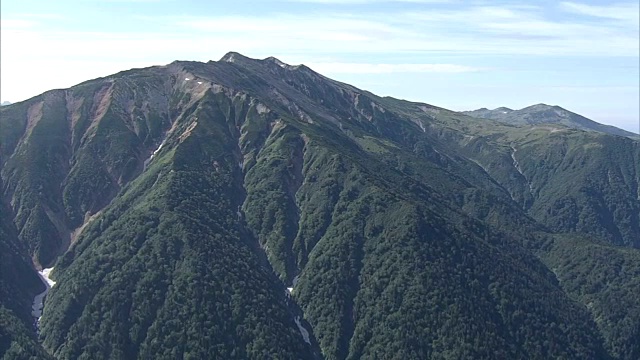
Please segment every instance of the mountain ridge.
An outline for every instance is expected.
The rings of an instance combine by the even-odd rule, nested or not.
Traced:
[[[609,125],[599,123],[580,115],[567,110],[559,106],[540,103],[517,110],[513,110],[505,107],[500,107],[492,110],[485,108],[469,111],[462,111],[462,113],[475,117],[497,120],[505,123],[517,125],[534,124],[557,124],[566,126],[572,128],[590,131],[595,131],[637,139],[640,138],[638,134]]]

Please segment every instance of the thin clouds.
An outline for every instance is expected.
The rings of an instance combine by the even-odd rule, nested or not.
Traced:
[[[546,17],[541,8],[533,6],[475,6],[433,10],[411,11],[398,10],[394,13],[364,12],[358,15],[334,13],[296,14],[274,14],[270,16],[216,17],[177,18],[173,23],[185,30],[195,30],[208,32],[210,36],[226,34],[241,42],[244,38],[259,39],[271,49],[286,51],[292,49],[309,53],[409,53],[413,52],[489,54],[494,55],[636,56],[638,49],[638,34],[616,24],[587,22],[574,18],[553,19]],[[618,16],[620,6],[601,9],[609,17]],[[566,11],[577,11],[576,8],[566,9],[567,3],[559,7]]]
[[[637,2],[633,3],[626,3],[614,4],[606,6],[591,5],[571,2],[562,2],[561,6],[565,11],[572,12],[576,14],[598,18],[602,18],[625,21],[637,27],[640,22],[640,6]]]
[[[402,3],[425,4],[437,4],[452,3],[456,0],[282,0],[286,2],[309,3],[319,4],[340,5],[362,5],[380,3]]]
[[[461,73],[481,71],[482,69],[474,67],[452,64],[418,64],[414,63],[408,64],[387,64],[365,63],[322,62],[312,63],[305,64],[317,72],[329,74],[338,74],[342,73],[351,74],[368,74],[403,73]]]
[[[28,29],[34,28],[38,23],[38,22],[32,20],[24,19],[0,19],[0,29],[3,31],[12,31]]]
[[[255,54],[276,54],[280,56],[295,54],[311,59],[321,54],[458,54],[576,56],[637,56],[639,45],[637,26],[634,32],[617,23],[591,21],[578,18],[548,18],[541,7],[514,5],[490,6],[455,5],[437,9],[407,12],[400,7],[387,13],[363,12],[355,14],[341,13],[339,6],[330,12],[306,13],[276,13],[251,16],[189,16],[154,18],[139,16],[140,21],[148,23],[149,32],[116,35],[108,33],[102,34],[100,41],[107,44],[91,45],[95,38],[95,33],[72,31],[38,31],[35,20],[25,17],[2,19],[2,32],[34,30],[24,36],[37,42],[63,42],[62,47],[74,49],[92,47],[99,53],[104,49],[117,48],[119,43],[126,48],[128,56],[143,58],[167,50],[167,46],[152,47],[165,40],[170,43],[183,44],[183,55],[199,59],[210,50],[203,49],[204,45],[219,48],[225,46]],[[555,10],[583,16],[599,16],[608,19],[631,19],[630,12],[624,10],[638,5],[593,6],[564,1]],[[306,1],[334,1],[330,0],[301,0]]]
[[[542,8],[530,6],[481,6],[443,11],[429,11],[405,13],[404,17],[412,20],[414,24],[422,26],[424,30],[443,38],[449,38],[450,48],[460,47],[472,53],[527,55],[607,56],[637,56],[639,44],[637,25],[634,31],[619,24],[585,21],[574,18],[559,17],[551,18],[546,15]]]

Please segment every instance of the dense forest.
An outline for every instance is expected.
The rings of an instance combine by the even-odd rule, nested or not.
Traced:
[[[2,200],[0,351],[8,358],[104,359],[164,358],[295,359],[429,359],[494,358],[633,359],[640,357],[640,303],[640,143],[637,139],[554,124],[519,125],[474,117],[425,104],[380,97],[325,77],[304,66],[284,66],[276,59],[255,60],[231,52],[218,62],[175,62],[166,66],[126,71],[1,108]],[[34,269],[55,266],[51,276],[57,281],[47,297],[37,336],[29,313],[32,297],[43,289]]]

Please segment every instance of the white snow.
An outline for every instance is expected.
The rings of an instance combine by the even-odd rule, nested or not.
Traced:
[[[299,275],[296,275],[292,281],[292,285],[291,286],[286,288],[288,296],[289,295],[291,295],[299,279]]]
[[[49,278],[49,276],[51,272],[54,268],[53,267],[51,268],[43,269],[40,275],[42,276],[49,286],[50,288],[54,286],[56,283],[56,282]]]
[[[418,121],[418,123],[423,132],[425,132],[426,134],[426,129],[424,125],[421,121]]]
[[[529,188],[530,193],[533,194],[533,187],[531,183],[530,184],[527,178],[523,172],[515,156],[517,151],[512,145],[511,150],[512,148],[511,157],[513,161],[513,165],[519,174],[527,181]]]
[[[523,176],[525,176],[524,175],[515,156],[517,150],[513,147],[511,147],[512,151],[511,153],[511,157],[513,161],[513,165],[519,173]]]
[[[309,334],[307,330],[301,324],[299,316],[296,316],[294,320],[299,329],[300,332],[305,342],[311,345],[310,339],[309,338]]]
[[[283,62],[276,58],[272,57],[268,58],[273,61],[276,64],[282,68],[287,69],[289,69],[293,67]]]
[[[185,81],[189,81],[192,79],[189,78],[185,78]]]
[[[168,136],[165,135],[165,137],[158,147],[151,155],[148,159],[144,161],[144,168],[146,169],[148,165],[151,161],[158,153],[162,148],[164,145],[166,141]]]
[[[201,81],[196,82],[200,85],[204,82]]]
[[[46,288],[43,292],[35,296],[33,301],[32,308],[32,316],[36,318],[39,321],[42,315],[44,303],[44,299],[48,292],[56,283],[48,277],[53,268],[48,268],[38,272],[39,277]]]

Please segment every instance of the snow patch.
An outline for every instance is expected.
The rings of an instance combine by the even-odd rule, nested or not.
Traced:
[[[528,184],[530,193],[533,194],[533,189],[532,185],[527,178],[523,172],[515,156],[517,150],[516,150],[512,145],[511,150],[512,148],[511,157],[513,161],[513,165],[517,171],[525,180]]]
[[[274,63],[280,67],[284,69],[291,70],[297,69],[300,66],[293,66],[285,63],[278,59],[274,57],[270,57],[266,59],[264,59]]]
[[[291,286],[286,288],[287,292],[289,295],[292,294],[293,291],[299,279],[299,275],[295,276],[294,279],[293,278]]]
[[[162,148],[166,142],[168,136],[165,136],[165,137],[158,147],[151,155],[148,159],[144,161],[144,169],[146,169],[148,165],[152,160],[159,152]]]
[[[51,288],[57,283],[49,277],[51,272],[54,268],[53,267],[51,268],[47,268],[42,270],[42,272],[40,272],[41,277],[42,276],[49,286]]]
[[[524,175],[522,170],[515,156],[517,150],[513,147],[511,147],[512,151],[511,153],[511,157],[513,161],[513,165],[518,172],[519,173],[524,177]]]
[[[308,331],[304,328],[300,321],[300,317],[298,316],[296,316],[294,320],[305,342],[311,345],[310,338],[309,340],[309,335]]]
[[[183,79],[186,81],[190,81],[192,79],[188,78]]]
[[[423,132],[426,133],[426,129],[424,125],[421,121],[418,121],[418,123]]]
[[[43,313],[44,300],[49,291],[56,283],[56,282],[49,278],[50,274],[54,267],[50,268],[44,269],[42,271],[38,271],[38,274],[42,282],[45,286],[45,290],[41,293],[36,295],[34,298],[32,306],[32,315],[35,319],[36,330],[39,331],[39,323]]]
[[[200,85],[204,83],[201,81],[196,82]]]

